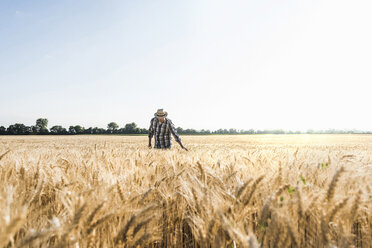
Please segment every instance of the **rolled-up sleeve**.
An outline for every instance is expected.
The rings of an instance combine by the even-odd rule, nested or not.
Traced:
[[[151,119],[150,124],[148,135],[149,138],[151,139],[153,137],[154,133],[154,126],[153,122],[154,124],[154,119]]]
[[[171,120],[167,120],[169,121],[170,129],[171,132],[177,142],[181,142],[181,138],[179,136],[179,134],[178,134],[174,124],[173,124]]]

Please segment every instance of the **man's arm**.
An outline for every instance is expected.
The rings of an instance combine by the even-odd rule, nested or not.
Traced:
[[[173,124],[171,120],[168,119],[170,126],[170,130],[176,141],[181,147],[183,149],[187,151],[188,149],[184,147],[181,141],[181,139],[178,134],[174,124]]]
[[[148,147],[150,148],[152,147],[151,142],[151,140],[154,134],[154,132],[153,119],[151,119],[150,124],[148,136],[149,138],[149,142]]]

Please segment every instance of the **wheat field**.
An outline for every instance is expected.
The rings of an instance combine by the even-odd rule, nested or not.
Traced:
[[[0,136],[0,247],[230,247],[372,247],[372,135],[274,135],[182,136],[183,143],[190,151],[184,151],[174,142],[172,150],[156,150],[147,148],[148,137],[143,136]]]

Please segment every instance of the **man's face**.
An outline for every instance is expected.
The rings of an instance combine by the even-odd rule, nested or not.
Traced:
[[[157,117],[159,122],[162,122],[160,123],[164,122],[164,117]]]

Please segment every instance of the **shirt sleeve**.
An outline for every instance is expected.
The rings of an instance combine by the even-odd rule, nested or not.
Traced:
[[[168,119],[169,124],[170,126],[170,130],[172,134],[177,142],[181,142],[181,139],[178,134],[174,124],[173,124],[171,120]]]
[[[153,120],[155,119],[151,119],[150,124],[148,136],[150,139],[153,137],[154,133],[154,123],[153,125],[154,121]]]

